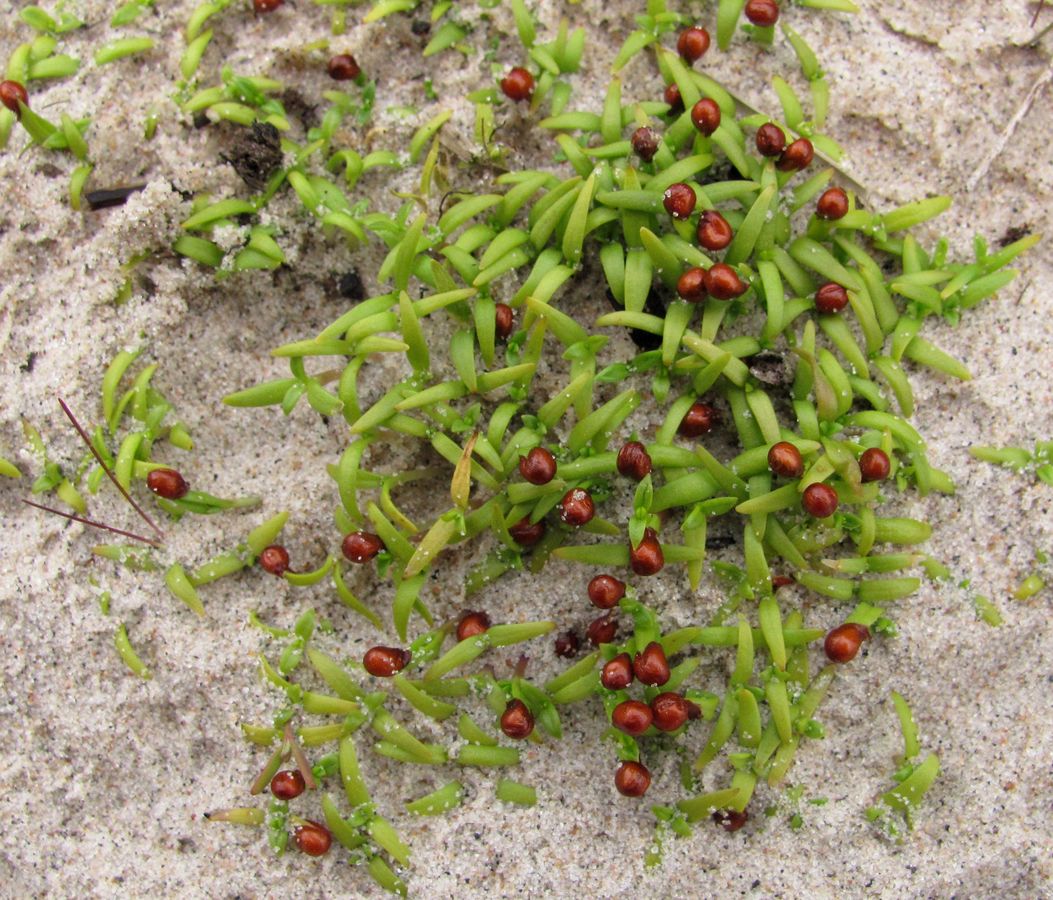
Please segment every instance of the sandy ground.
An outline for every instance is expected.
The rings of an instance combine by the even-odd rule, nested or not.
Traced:
[[[414,848],[408,882],[413,896],[1053,897],[1049,696],[1053,667],[1048,591],[1023,604],[1009,597],[1040,550],[1053,551],[1053,488],[976,462],[965,453],[971,443],[1029,444],[1053,436],[1049,349],[1053,334],[1053,245],[1047,240],[1022,261],[1019,279],[957,327],[930,326],[929,337],[964,360],[975,377],[966,385],[917,372],[918,422],[936,463],[957,480],[957,496],[904,501],[902,508],[936,524],[930,551],[1000,607],[1006,624],[994,630],[977,619],[966,590],[932,584],[895,610],[900,638],[880,641],[839,680],[820,712],[829,737],[803,747],[789,780],[827,805],[802,804],[803,828],[792,831],[788,801],[761,791],[749,826],[733,836],[703,823],[692,840],[668,843],[664,868],[643,869],[653,825],[648,809],[616,797],[596,712],[571,708],[561,744],[531,750],[517,778],[538,786],[539,805],[525,812],[494,801],[492,774],[466,771],[466,804],[446,818],[410,819],[400,805],[455,776],[390,765],[363,752],[364,768],[377,800]],[[249,609],[282,626],[312,603],[337,629],[319,641],[334,653],[354,657],[380,637],[351,618],[323,588],[298,591],[253,571],[204,589],[209,619],[198,622],[166,593],[157,576],[132,574],[91,557],[94,534],[21,506],[32,478],[0,484],[0,676],[2,680],[0,890],[3,896],[264,897],[374,896],[377,888],[336,851],[319,862],[294,853],[275,861],[256,832],[204,823],[205,810],[240,803],[263,756],[240,738],[239,721],[265,721],[278,703],[257,681],[253,659],[262,638],[245,623]],[[150,186],[120,210],[72,213],[64,200],[71,158],[10,147],[0,158],[0,449],[33,477],[39,471],[22,438],[21,419],[38,426],[54,459],[69,468],[83,452],[55,403],[59,393],[87,420],[97,420],[101,372],[119,348],[145,345],[144,359],[160,362],[155,381],[196,437],[193,455],[165,450],[196,486],[221,495],[259,493],[266,513],[291,510],[287,541],[295,560],[318,561],[332,543],[335,494],[323,470],[343,446],[341,429],[310,412],[228,411],[218,405],[223,393],[282,373],[269,348],[313,333],[344,310],[335,280],[355,265],[372,293],[378,251],[350,252],[299,223],[287,197],[271,207],[286,225],[291,269],[216,282],[210,273],[166,255],[145,265],[128,304],[114,307],[123,262],[136,252],[170,243],[189,207],[177,191],[230,195],[245,188],[218,156],[230,134],[181,124],[170,101],[190,3],[161,4],[124,33],[150,33],[160,45],[144,59],[95,68],[36,93],[38,107],[94,117],[89,139],[97,164],[93,188],[144,181]],[[1028,49],[1034,3],[865,1],[858,17],[791,10],[791,22],[816,45],[832,86],[830,131],[848,150],[853,171],[879,208],[946,191],[958,199],[938,226],[962,256],[978,232],[997,242],[1011,227],[1050,234],[1053,187],[1050,39]],[[399,17],[334,40],[379,78],[376,132],[353,137],[362,146],[403,146],[413,128],[440,107],[424,99],[425,74],[456,115],[447,131],[470,140],[471,111],[456,98],[484,83],[491,67],[479,54],[422,60],[407,17]],[[326,9],[302,1],[266,18],[231,9],[221,20],[204,69],[273,74],[298,87],[311,103],[328,87],[320,54],[305,57],[297,48],[326,34]],[[943,769],[912,835],[898,846],[875,834],[862,813],[887,786],[901,745],[888,690],[905,693]],[[555,566],[542,587],[524,577],[506,579],[477,600],[499,621],[551,617],[570,625],[584,618],[582,570]],[[575,80],[574,108],[598,108],[615,48],[631,26],[632,4],[587,1],[562,11],[590,31],[586,71]],[[194,564],[233,544],[261,517],[252,512],[173,524],[165,557]],[[792,68],[787,46],[769,55],[737,42],[734,53],[707,57],[708,68],[758,106],[776,108],[763,73]],[[662,575],[642,591],[670,623],[702,622],[720,600],[713,582],[689,597],[678,575]],[[87,59],[107,39],[110,4],[88,0],[77,8],[93,27],[65,38],[62,50]],[[128,674],[112,648],[112,632],[120,619],[156,677],[146,684]],[[516,115],[503,127],[516,164],[529,163],[546,141]],[[459,610],[464,557],[456,557],[431,602],[440,616]],[[129,525],[133,515],[107,486],[90,503],[97,518]],[[651,97],[659,84],[650,64],[640,60],[626,72],[627,91]],[[29,35],[7,3],[0,26],[0,58]],[[650,800],[679,797],[673,770],[660,766]],[[146,108],[159,101],[163,122],[153,143],[139,139]],[[836,609],[799,593],[809,620],[832,625]],[[471,37],[476,46],[512,23],[500,8]],[[390,205],[382,179],[365,179],[357,194]],[[508,37],[496,52],[500,65],[520,63],[518,42]],[[550,648],[535,652],[538,675],[557,670]],[[561,10],[545,2],[537,12],[551,26]],[[96,603],[102,589],[113,594],[109,618]],[[394,105],[417,105],[420,115],[402,120]]]

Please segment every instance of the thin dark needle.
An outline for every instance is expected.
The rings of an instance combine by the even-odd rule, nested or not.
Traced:
[[[1036,24],[1041,13],[1045,5],[1045,0],[1040,0],[1036,7],[1034,15],[1030,25],[1033,28]]]
[[[64,512],[23,498],[23,503],[36,508],[76,522],[107,531],[142,542],[159,549],[161,545],[155,540],[99,522],[76,515]]]
[[[133,508],[155,532],[163,541],[164,533],[130,495],[119,481],[98,452],[87,434],[65,402],[59,396],[58,401],[62,409],[94,457],[98,462],[111,481],[115,485],[122,495]]]

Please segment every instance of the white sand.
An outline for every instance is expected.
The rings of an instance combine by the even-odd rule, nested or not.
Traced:
[[[348,252],[303,223],[288,195],[272,204],[293,269],[215,281],[210,273],[165,254],[139,269],[154,285],[115,309],[121,264],[137,251],[169,245],[189,207],[174,190],[246,194],[231,167],[217,163],[222,129],[189,130],[176,121],[171,95],[191,2],[159,5],[123,33],[151,33],[161,45],[142,62],[124,61],[34,91],[34,105],[56,120],[61,111],[95,116],[88,136],[97,168],[90,187],[148,181],[148,189],[119,210],[72,213],[65,202],[70,157],[33,151],[19,156],[20,134],[0,159],[0,451],[32,475],[0,486],[4,552],[0,560],[3,707],[0,894],[5,896],[310,897],[378,894],[363,870],[349,868],[338,851],[317,862],[294,853],[275,861],[255,831],[203,823],[202,812],[241,802],[264,753],[244,745],[237,723],[267,720],[278,700],[258,684],[253,659],[261,634],[245,625],[248,610],[286,626],[311,602],[338,630],[321,644],[352,658],[379,636],[350,617],[325,589],[295,590],[253,571],[202,589],[210,616],[200,623],[167,594],[156,575],[136,575],[91,557],[96,536],[20,505],[38,469],[22,440],[20,419],[38,426],[55,460],[70,469],[83,452],[55,403],[59,393],[89,422],[98,419],[98,384],[107,361],[122,347],[147,346],[143,359],[161,362],[155,380],[196,437],[194,454],[162,450],[198,487],[222,495],[259,492],[266,512],[292,511],[286,539],[295,560],[315,565],[334,544],[332,482],[323,474],[345,439],[337,422],[326,428],[306,406],[287,419],[274,411],[221,410],[221,394],[285,372],[267,353],[276,344],[312,334],[344,310],[333,278],[355,264],[373,293],[379,251]],[[620,799],[612,786],[613,756],[595,709],[568,709],[562,743],[529,751],[517,778],[538,786],[540,803],[531,811],[503,808],[493,799],[493,775],[389,765],[359,747],[377,801],[414,848],[408,882],[414,896],[1040,897],[1053,895],[1049,697],[1053,668],[1048,591],[1023,604],[1009,598],[1040,550],[1053,551],[1053,488],[970,460],[970,443],[1029,444],[1052,435],[1053,250],[1048,239],[1022,261],[1018,280],[956,328],[931,324],[927,335],[966,362],[975,378],[965,385],[917,372],[918,424],[930,442],[932,461],[955,477],[959,494],[902,504],[937,526],[930,551],[1002,609],[1006,624],[995,630],[978,621],[965,591],[931,584],[895,611],[901,637],[877,642],[835,684],[819,713],[829,737],[803,746],[788,780],[827,805],[802,804],[803,829],[791,831],[785,801],[773,818],[760,813],[776,796],[760,790],[748,827],[733,836],[702,822],[691,840],[668,843],[664,868],[643,870],[653,822],[646,805]],[[1027,50],[1033,3],[867,1],[855,18],[793,9],[790,21],[816,45],[832,86],[830,126],[879,209],[943,191],[958,199],[938,225],[959,255],[969,254],[976,232],[996,241],[1012,226],[1050,234],[1053,187],[1050,40]],[[429,75],[454,116],[449,139],[470,142],[472,109],[456,99],[485,82],[490,63],[451,52],[423,61],[407,18],[397,18],[333,41],[380,79],[374,131],[349,135],[356,147],[403,147],[412,128],[440,106],[425,104],[422,76]],[[240,73],[269,73],[298,87],[312,103],[329,87],[321,54],[303,60],[296,47],[326,34],[326,10],[302,0],[266,18],[228,10],[203,65],[214,74],[222,57]],[[944,772],[926,799],[916,831],[900,846],[879,838],[862,813],[889,784],[900,744],[889,689],[910,698],[926,749],[938,752]],[[498,620],[552,617],[567,625],[585,620],[583,570],[554,565],[543,581],[509,578],[476,600]],[[576,79],[573,108],[598,108],[609,62],[637,7],[588,1],[565,12],[590,30],[586,73]],[[787,46],[770,56],[738,42],[730,58],[711,51],[706,66],[756,105],[775,110],[765,73],[795,71]],[[164,557],[194,564],[235,543],[261,515],[187,519],[171,527]],[[703,621],[719,601],[714,583],[689,599],[678,573],[669,571],[643,586],[643,596],[678,624]],[[460,776],[469,788],[465,806],[447,817],[413,820],[400,803]],[[94,28],[64,38],[61,50],[86,59],[107,39],[112,4],[89,0],[79,9]],[[501,130],[517,166],[551,151],[549,140],[515,115]],[[156,677],[146,684],[128,674],[112,648],[112,632],[120,619]],[[439,616],[461,609],[462,553],[430,601]],[[89,503],[92,516],[129,527],[134,517],[108,485]],[[642,60],[626,72],[626,95],[654,96],[659,81]],[[661,765],[647,800],[669,802],[682,794],[671,767]],[[835,606],[800,592],[808,618],[825,626],[838,620]],[[7,5],[0,58],[29,36]],[[164,119],[153,143],[139,140],[145,109],[161,100]],[[993,161],[1004,126],[1044,78],[1033,105]],[[371,178],[353,194],[390,205],[381,178]],[[426,108],[418,119],[402,120],[384,110],[398,103]],[[548,646],[535,652],[538,675],[557,669]],[[501,65],[522,61],[511,37],[497,53]],[[113,594],[111,617],[102,616],[95,598],[103,588]],[[716,689],[724,676],[710,665],[702,684]],[[541,20],[553,24],[561,7],[544,2]],[[511,32],[510,14],[497,9],[494,22]],[[471,186],[469,174],[455,170],[454,186]]]

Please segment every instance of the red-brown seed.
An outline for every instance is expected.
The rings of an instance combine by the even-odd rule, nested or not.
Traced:
[[[601,684],[609,690],[621,690],[629,686],[634,679],[632,661],[628,653],[620,653],[605,664],[601,672]]]
[[[412,656],[409,650],[384,646],[374,646],[366,651],[363,657],[363,665],[368,674],[377,677],[390,677],[401,671],[410,661]]]
[[[631,137],[631,144],[634,151],[644,162],[650,162],[658,151],[659,145],[659,138],[655,131],[649,127],[643,126],[635,130]]]
[[[654,686],[661,686],[669,680],[671,672],[664,650],[658,642],[652,641],[644,649],[634,657],[633,664],[634,675],[642,684]]]
[[[682,436],[688,438],[697,438],[709,432],[715,423],[717,416],[715,408],[700,401],[696,401],[685,414],[678,427],[678,433]]]
[[[671,732],[676,730],[685,724],[691,715],[690,702],[676,692],[665,692],[656,696],[651,702],[654,726],[662,731]]]
[[[259,565],[268,573],[277,576],[281,576],[289,569],[290,561],[290,556],[286,548],[280,545],[270,545],[262,550],[258,558]]]
[[[576,655],[580,647],[580,639],[575,632],[568,630],[557,636],[554,643],[554,647],[556,655],[563,658],[571,658]]]
[[[670,113],[678,113],[682,111],[684,107],[682,96],[679,87],[676,83],[672,83],[665,88],[664,95],[664,101],[670,108]]]
[[[820,312],[830,314],[836,313],[848,306],[849,300],[846,289],[839,284],[832,282],[827,282],[820,287],[816,293],[814,301],[816,309]]]
[[[586,637],[592,645],[597,647],[605,643],[611,643],[617,635],[618,623],[616,618],[612,614],[608,613],[594,619],[588,626],[586,630]]]
[[[779,7],[775,0],[748,0],[744,9],[747,19],[754,25],[760,27],[772,27],[779,19]]]
[[[724,263],[716,263],[706,271],[705,282],[708,294],[718,300],[732,300],[742,295],[748,290],[748,286],[741,279],[735,269]]]
[[[647,704],[637,700],[626,700],[616,706],[612,711],[611,720],[614,727],[627,734],[636,737],[645,733],[651,725],[653,717],[652,710]]]
[[[645,447],[640,441],[629,441],[621,447],[618,454],[616,464],[618,472],[623,476],[639,481],[643,480],[652,470],[652,460]]]
[[[710,45],[710,36],[707,30],[700,26],[693,26],[681,32],[677,41],[677,50],[680,56],[690,63],[694,63],[706,53]]]
[[[256,13],[267,13],[272,12],[282,6],[283,0],[253,0],[254,9]]]
[[[721,122],[721,109],[715,101],[709,98],[702,98],[692,107],[691,118],[697,130],[707,137],[713,135],[719,127]]]
[[[759,153],[766,157],[776,157],[783,153],[786,146],[786,137],[781,128],[773,123],[769,122],[761,126],[756,133],[756,146]]]
[[[188,493],[189,488],[187,483],[180,473],[173,469],[166,468],[152,470],[148,473],[146,481],[148,487],[152,492],[165,499],[176,500],[184,496]]]
[[[308,820],[293,829],[293,840],[297,848],[305,854],[316,857],[324,855],[330,848],[332,841],[331,833],[323,824]]]
[[[887,454],[879,448],[868,448],[860,457],[858,462],[863,482],[883,481],[890,475],[891,463]]]
[[[719,825],[727,831],[732,833],[738,830],[744,826],[748,820],[748,814],[744,811],[729,809],[715,811],[712,816],[714,822]]]
[[[461,616],[456,629],[456,636],[459,641],[485,633],[491,625],[491,620],[487,613],[482,611],[467,611]]]
[[[795,171],[801,171],[809,166],[814,158],[814,148],[811,142],[805,138],[799,138],[791,143],[780,156],[776,164],[777,169],[784,172]]]
[[[360,67],[354,57],[349,54],[337,54],[330,58],[327,66],[327,70],[330,78],[340,81],[357,79],[361,72]]]
[[[665,192],[663,198],[663,204],[667,213],[675,219],[688,219],[694,210],[697,200],[694,190],[687,184],[679,182],[670,186]]]
[[[767,458],[769,468],[774,475],[785,478],[799,478],[803,473],[804,469],[802,456],[798,449],[791,443],[786,441],[782,441],[775,444],[770,448]]]
[[[838,496],[836,491],[826,483],[818,482],[810,485],[805,489],[802,495],[802,505],[805,511],[814,518],[826,518],[832,515],[836,511],[838,504]]]
[[[5,80],[0,83],[0,102],[19,117],[21,113],[19,103],[28,106],[28,93],[25,87],[19,82],[12,80]]]
[[[703,248],[712,252],[723,250],[731,243],[733,236],[732,228],[725,218],[716,210],[706,210],[700,217],[697,229],[697,238],[699,243]]]
[[[514,67],[500,81],[501,90],[508,98],[516,102],[529,100],[534,90],[534,77],[527,69],[520,67]]]
[[[647,768],[638,762],[626,761],[621,764],[615,775],[615,785],[618,791],[624,796],[635,798],[643,796],[649,788],[651,781],[651,776]]]
[[[367,563],[375,558],[386,547],[378,535],[369,532],[359,531],[350,533],[344,537],[341,547],[343,555],[352,563],[361,564]]]
[[[795,583],[792,577],[784,575],[774,575],[772,578],[772,587],[776,590],[791,585]]]
[[[826,636],[824,642],[824,652],[831,661],[839,663],[846,663],[855,658],[863,641],[869,639],[870,635],[869,630],[863,625],[856,623],[845,623],[831,630]]]
[[[587,590],[590,601],[596,607],[604,610],[613,608],[625,594],[626,586],[624,582],[608,574],[600,574],[590,580]]]
[[[581,488],[573,488],[564,495],[560,503],[559,516],[562,522],[573,527],[580,527],[591,521],[595,513],[595,505],[588,491]]]
[[[508,532],[515,542],[524,547],[531,547],[537,544],[544,536],[547,529],[543,520],[536,523],[531,523],[529,517],[525,517],[510,527]]]
[[[495,306],[495,336],[498,340],[505,341],[511,336],[514,328],[514,311],[510,306],[504,303],[497,303]]]
[[[519,458],[519,471],[523,478],[530,483],[536,485],[544,485],[548,483],[555,477],[557,466],[555,458],[551,452],[542,447],[533,447],[526,456]]]
[[[830,187],[822,194],[817,202],[817,215],[821,218],[828,220],[838,220],[844,217],[849,211],[849,200],[845,191],[839,187]]]
[[[679,278],[677,284],[677,294],[686,301],[693,303],[703,303],[707,297],[707,278],[706,271],[700,267],[693,267],[684,271]]]
[[[279,800],[289,801],[297,797],[305,791],[305,781],[303,775],[297,770],[284,770],[275,774],[270,783],[271,794]]]
[[[656,533],[653,529],[647,527],[643,538],[637,547],[630,546],[630,565],[634,573],[641,576],[650,576],[658,573],[664,567],[664,554]]]
[[[534,729],[534,717],[524,702],[518,699],[512,699],[507,705],[500,718],[500,727],[504,734],[510,738],[520,740],[527,738]]]

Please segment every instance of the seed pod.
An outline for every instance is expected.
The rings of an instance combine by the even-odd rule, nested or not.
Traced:
[[[258,14],[262,14],[272,12],[282,6],[283,0],[253,0],[254,11]]]
[[[826,636],[824,642],[824,652],[831,661],[839,663],[846,663],[855,658],[863,641],[869,639],[870,635],[869,630],[863,625],[856,623],[845,623],[831,630]]]
[[[677,294],[686,301],[693,303],[703,303],[707,297],[707,278],[706,271],[700,267],[693,267],[684,271],[679,278],[677,284]]]
[[[520,521],[509,527],[509,534],[518,545],[525,547],[531,547],[538,543],[544,536],[546,529],[545,522],[530,523],[529,517],[524,517]]]
[[[830,187],[819,198],[817,202],[817,215],[821,218],[828,220],[839,220],[847,214],[849,209],[849,201],[846,192],[839,187]]]
[[[802,456],[796,446],[789,442],[782,441],[773,445],[768,452],[768,466],[774,475],[785,478],[799,478],[803,473],[804,469]]]
[[[490,617],[484,611],[467,611],[461,616],[456,629],[456,636],[459,641],[485,633],[491,625]]]
[[[368,673],[375,677],[390,677],[401,671],[411,660],[411,652],[403,649],[383,646],[374,646],[366,651],[363,658],[363,666]]]
[[[282,545],[270,545],[260,552],[258,559],[260,566],[268,573],[280,577],[289,569],[290,559],[288,551]]]
[[[562,658],[573,658],[577,653],[580,647],[580,639],[575,632],[569,630],[559,634],[555,640],[554,647],[556,655]]]
[[[795,582],[792,577],[784,575],[772,575],[772,586],[774,590],[794,584]]]
[[[626,700],[619,704],[612,710],[611,721],[613,726],[624,733],[637,737],[645,733],[652,724],[653,715],[651,709],[647,704],[637,700]]]
[[[730,833],[738,830],[744,826],[748,820],[748,814],[744,811],[729,809],[715,811],[712,815],[713,821]]]
[[[644,649],[634,657],[633,664],[634,675],[642,684],[654,686],[661,686],[669,680],[671,672],[664,650],[658,642],[652,641]]]
[[[373,560],[381,550],[385,549],[385,545],[379,536],[369,532],[359,531],[350,533],[343,538],[341,549],[343,554],[351,563],[363,564]]]
[[[791,143],[780,156],[776,164],[776,168],[781,171],[801,171],[809,166],[814,158],[814,148],[811,142],[805,138],[799,138]]]
[[[609,690],[621,690],[629,686],[634,678],[632,660],[628,653],[623,652],[614,657],[605,664],[601,672],[601,684]]]
[[[588,523],[595,515],[595,505],[588,491],[580,488],[573,488],[566,493],[561,501],[559,515],[562,522],[573,527],[580,527]]]
[[[693,26],[686,29],[679,34],[677,42],[677,50],[680,56],[688,62],[692,64],[703,56],[710,47],[710,36],[707,30],[700,26]]]
[[[733,232],[730,225],[724,217],[716,210],[706,210],[700,217],[697,229],[697,238],[700,245],[705,249],[714,252],[723,250],[732,242]]]
[[[676,83],[671,83],[665,89],[663,97],[666,104],[669,105],[671,113],[678,113],[682,111],[684,107],[682,96],[679,87]]]
[[[689,703],[683,696],[674,692],[665,692],[656,696],[651,702],[654,726],[662,731],[669,732],[675,731],[686,723],[691,714]]]
[[[519,471],[523,478],[530,483],[536,485],[543,485],[548,483],[555,477],[557,466],[555,458],[551,452],[541,447],[533,447],[526,456],[519,458]]]
[[[357,79],[361,72],[360,66],[352,55],[348,54],[338,54],[331,57],[327,65],[327,71],[331,79],[341,81]]]
[[[741,279],[735,269],[724,263],[716,263],[706,271],[705,280],[706,289],[709,295],[719,300],[729,300],[737,298],[747,291],[748,287]]]
[[[832,282],[827,282],[820,287],[816,293],[814,301],[816,309],[820,312],[830,314],[838,312],[848,306],[849,300],[846,289],[842,285]]]
[[[500,727],[504,734],[510,738],[520,740],[527,738],[534,729],[534,717],[524,702],[518,699],[512,699],[507,705],[500,718]]]
[[[650,576],[656,574],[664,567],[664,555],[656,533],[652,528],[646,528],[643,538],[638,546],[634,548],[630,545],[630,566],[635,574],[643,576]]]
[[[637,481],[643,480],[652,470],[652,460],[644,445],[637,441],[628,441],[619,451],[616,463],[618,471],[622,476],[631,478]]]
[[[186,495],[189,489],[188,485],[180,473],[173,469],[167,468],[150,470],[146,480],[147,486],[152,492],[165,499],[176,500]]]
[[[514,328],[514,311],[510,306],[504,303],[497,303],[495,306],[495,336],[498,340],[505,341],[511,336]]]
[[[277,799],[287,801],[294,799],[304,792],[306,784],[303,775],[297,770],[278,771],[271,780],[270,785],[271,794]]]
[[[586,637],[593,646],[599,646],[605,643],[611,643],[616,636],[618,627],[617,619],[608,613],[593,620],[588,626],[586,632]]]
[[[754,25],[758,27],[772,27],[779,19],[779,7],[775,0],[748,0],[744,10],[747,19]]]
[[[657,152],[659,145],[659,139],[657,134],[651,128],[644,126],[635,130],[631,137],[631,144],[634,151],[644,162],[650,162]]]
[[[814,518],[826,518],[832,515],[836,511],[838,504],[838,496],[836,491],[826,483],[818,482],[808,486],[802,494],[802,505],[805,511]]]
[[[28,106],[29,99],[27,90],[21,83],[13,80],[5,80],[0,83],[0,102],[19,117],[21,113],[19,103]]]
[[[534,90],[534,77],[527,69],[520,67],[514,67],[500,81],[501,90],[511,100],[517,102],[529,100]]]
[[[675,219],[688,219],[694,210],[697,200],[694,190],[687,184],[679,182],[668,187],[663,196],[663,205],[667,213]]]
[[[890,475],[891,463],[887,454],[879,448],[868,448],[860,457],[858,462],[863,482],[883,481]]]
[[[769,122],[761,126],[757,131],[755,140],[758,152],[764,157],[777,157],[782,154],[786,146],[785,134],[779,126]]]
[[[626,587],[625,583],[608,574],[601,574],[593,578],[588,585],[588,596],[593,605],[601,609],[612,609],[625,594]]]
[[[305,854],[316,857],[324,855],[330,848],[332,841],[331,834],[325,826],[317,822],[308,820],[293,829],[293,840],[297,848]]]
[[[696,401],[685,414],[678,427],[678,434],[687,438],[697,438],[711,431],[717,417],[717,413],[714,407],[700,401]]]
[[[721,120],[721,111],[719,105],[713,100],[709,98],[702,98],[692,107],[691,116],[692,121],[698,131],[707,137],[712,136],[720,126]]]

